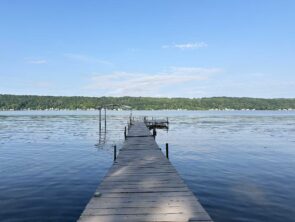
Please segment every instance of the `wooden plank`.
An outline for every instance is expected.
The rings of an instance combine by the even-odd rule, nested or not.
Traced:
[[[126,183],[126,180],[124,184],[124,182],[118,183],[115,182],[114,184],[113,182],[105,183],[107,182],[101,183],[100,188],[103,189],[109,189],[109,187],[119,187],[123,189],[123,188],[134,189],[136,188],[139,189],[151,188],[149,189],[158,188],[184,188],[183,183],[167,184],[166,182],[164,183],[146,183],[142,184],[138,183]]]
[[[154,213],[150,215],[138,215],[134,214],[124,215],[84,215],[80,217],[79,222],[83,221],[92,222],[145,222],[182,222],[186,222],[190,220],[186,218],[193,218],[195,219],[190,221],[192,221],[196,222],[197,221],[212,221],[210,217],[209,217],[207,213],[191,212],[193,213],[187,214],[174,213],[168,214]],[[194,215],[199,215],[195,218]]]
[[[105,198],[103,201],[91,200],[87,206],[87,208],[98,208],[102,209],[105,208],[115,208],[120,207],[120,208],[141,207],[153,207],[155,208],[159,206],[164,207],[168,206],[169,207],[173,206],[174,207],[181,207],[185,204],[183,203],[185,202],[189,204],[197,204],[194,199],[186,198],[177,199],[173,200],[166,200],[164,204],[162,201],[144,200],[139,201],[135,199],[134,200],[126,199],[122,199],[118,201],[118,199],[110,198]],[[198,208],[201,208],[201,205],[199,203]]]
[[[80,222],[113,222],[117,221],[140,222],[154,221],[169,222],[200,221],[212,221],[210,217],[206,212],[192,192],[188,188],[181,178],[176,170],[165,157],[147,128],[144,123],[136,122],[131,128],[128,133],[129,137],[125,141],[116,161],[112,166],[96,191],[96,195],[90,200],[79,219]]]
[[[105,203],[106,202],[115,202],[122,203],[135,202],[139,203],[144,202],[151,202],[164,204],[165,203],[176,202],[180,202],[185,201],[183,202],[188,202],[192,201],[192,202],[196,201],[196,197],[195,199],[192,195],[186,195],[170,196],[172,195],[166,196],[162,196],[159,198],[155,198],[155,196],[150,195],[143,198],[138,198],[138,196],[132,196],[128,195],[122,196],[122,195],[118,197],[108,196],[102,196],[98,198],[92,198],[89,202],[89,203],[94,202],[101,204]]]
[[[187,214],[192,213],[191,209],[182,207],[182,206],[168,206],[161,205],[163,206],[156,206],[146,207],[148,206],[140,207],[136,207],[138,206],[132,207],[123,207],[103,208],[89,208],[88,206],[84,212],[85,215],[131,215],[129,214],[138,215],[153,215],[154,213],[155,212],[163,214]],[[204,213],[204,212],[203,208],[199,208],[194,210],[194,213]]]
[[[165,199],[168,197],[177,197],[186,196],[190,196],[194,195],[190,192],[181,191],[179,192],[149,192],[133,193],[135,192],[126,193],[120,192],[122,193],[116,193],[109,192],[100,194],[104,197],[116,197],[120,198],[124,197],[137,198],[146,198],[151,197],[155,199]],[[99,192],[99,189],[96,191]]]

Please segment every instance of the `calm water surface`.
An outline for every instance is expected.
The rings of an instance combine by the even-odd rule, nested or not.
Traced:
[[[138,111],[132,113],[136,116],[170,117],[170,132],[158,131],[157,142],[162,149],[167,141],[170,147],[170,159],[188,185],[198,197],[203,205],[215,221],[295,221],[295,112],[265,112],[259,111],[229,112],[201,111],[197,112],[171,111]],[[58,112],[32,111],[30,112],[0,112],[0,221],[11,222],[16,221],[75,221],[78,217],[109,167],[112,163],[112,145],[122,146],[123,141],[123,131],[128,119],[130,112],[108,112],[108,121],[106,133],[99,134],[98,113],[93,111],[62,111]]]

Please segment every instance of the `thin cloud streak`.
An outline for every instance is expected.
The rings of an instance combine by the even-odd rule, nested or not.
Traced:
[[[186,84],[201,81],[205,81],[209,79],[211,75],[221,72],[223,70],[216,68],[186,67],[171,67],[166,71],[154,74],[144,73],[115,72],[111,74],[96,74],[91,77],[90,82],[85,88],[89,90],[95,91],[97,90],[101,92],[106,95],[115,96],[158,96],[167,95],[167,90],[174,94],[176,93],[180,95],[182,94],[182,91],[186,90]]]
[[[175,48],[183,50],[190,49],[195,49],[204,48],[208,46],[208,44],[204,42],[193,42],[195,43],[190,43],[174,44],[176,43],[169,45],[163,45],[162,48],[166,49],[171,48]]]

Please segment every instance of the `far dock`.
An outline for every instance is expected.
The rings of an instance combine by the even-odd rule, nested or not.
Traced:
[[[112,166],[104,178],[78,220],[80,222],[148,222],[152,221],[165,222],[191,222],[204,221],[208,222],[212,220],[193,193],[187,186],[181,178],[176,170],[162,152],[144,122],[135,122],[129,127],[124,144]]]
[[[158,128],[163,129],[168,129],[169,127],[169,123],[168,118],[164,119],[153,119],[155,118],[150,119],[146,117],[144,117],[144,122],[146,126],[150,129]]]

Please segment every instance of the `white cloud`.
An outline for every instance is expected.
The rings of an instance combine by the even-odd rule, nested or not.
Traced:
[[[168,69],[168,70],[154,74],[144,73],[115,72],[111,74],[95,74],[91,76],[90,83],[85,87],[89,90],[97,90],[105,95],[118,96],[170,96],[168,95],[174,96],[178,95],[182,96],[182,92],[186,91],[186,85],[195,82],[208,80],[211,75],[217,73],[221,72],[221,69],[215,68],[187,67],[172,67]]]
[[[175,44],[175,43],[171,45],[163,45],[162,48],[175,48],[184,50],[187,49],[195,49],[204,48],[208,46],[208,44],[204,42],[195,42],[193,43],[189,43]]]
[[[95,63],[107,65],[113,65],[112,63],[106,60],[99,59],[94,57],[82,54],[70,53],[65,53],[64,56],[69,59],[78,61],[86,63]]]

